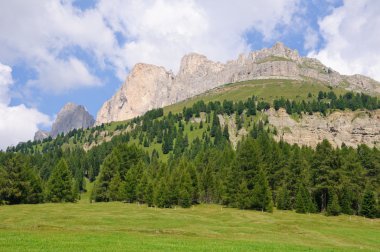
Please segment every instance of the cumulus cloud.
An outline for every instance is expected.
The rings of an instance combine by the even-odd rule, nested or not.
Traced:
[[[315,49],[318,44],[319,40],[319,37],[318,32],[311,28],[309,26],[306,30],[305,36],[304,49],[310,51]]]
[[[11,100],[9,93],[9,86],[13,84],[12,74],[12,69],[8,66],[0,63],[0,149],[4,149],[10,145],[14,145],[22,141],[26,141],[32,139],[39,126],[37,125],[50,125],[50,121],[48,116],[33,108],[28,108],[24,105],[12,106],[9,105]]]
[[[311,52],[310,55],[319,59],[324,63],[329,66],[344,74],[353,74],[358,73],[367,75],[380,81],[380,30],[377,28],[380,27],[380,2],[375,0],[350,1],[346,0],[341,7],[335,9],[330,15],[323,18],[319,23],[321,34],[326,42],[325,46],[319,52]]]
[[[186,53],[194,51],[204,54],[213,59],[223,61],[235,57],[238,53],[248,50],[250,46],[244,37],[247,31],[254,30],[262,33],[266,40],[276,37],[276,27],[290,25],[293,13],[297,10],[298,0],[271,0],[263,1],[242,0],[231,8],[231,1],[169,0],[146,1],[100,0],[91,9],[81,10],[73,5],[73,1],[47,0],[39,0],[29,1],[15,0],[0,3],[0,59],[10,65],[24,63],[36,72],[36,78],[28,82],[29,87],[35,87],[47,91],[62,92],[74,88],[98,85],[102,82],[86,63],[88,59],[78,56],[76,49],[84,52],[94,58],[96,67],[102,69],[110,69],[123,81],[127,72],[135,63],[144,62],[161,65],[176,70],[181,56]]]
[[[97,8],[113,30],[119,32],[128,38],[126,43],[120,47],[124,66],[130,69],[136,62],[147,62],[167,67],[177,71],[180,58],[185,54],[193,51],[204,54],[214,60],[224,61],[236,57],[239,53],[250,50],[250,46],[245,37],[246,32],[254,30],[262,33],[266,40],[274,39],[277,35],[276,29],[279,25],[284,26],[290,25],[294,13],[298,7],[298,0],[269,0],[264,2],[260,1],[244,0],[231,7],[231,1],[173,1],[169,0],[147,1],[117,1],[104,0],[99,2]]]
[[[66,1],[27,1],[15,0],[0,3],[0,41],[2,46],[0,48],[0,59],[8,64],[13,65],[22,62],[37,73],[37,78],[30,82],[42,89],[48,91],[62,91],[83,86],[98,85],[100,82],[96,76],[91,72],[82,59],[77,58],[75,53],[70,53],[68,57],[64,53],[74,46],[85,49],[92,48],[91,52],[97,54],[100,61],[103,55],[98,52],[100,48],[107,51],[108,40],[113,40],[113,35],[106,26],[97,12],[91,11],[83,13],[72,6],[70,2]],[[61,79],[63,71],[67,77]]]

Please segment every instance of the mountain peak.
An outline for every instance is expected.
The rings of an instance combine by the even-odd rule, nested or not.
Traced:
[[[52,129],[49,136],[55,137],[61,133],[67,133],[74,129],[85,128],[93,126],[94,123],[94,119],[82,105],[78,105],[72,102],[68,102],[70,103],[65,104],[58,114],[56,119],[52,126]]]
[[[107,123],[113,121],[126,120],[138,116],[151,109],[161,107],[181,101],[224,84],[259,79],[285,79],[298,80],[311,79],[333,86],[343,85],[346,89],[369,93],[380,93],[380,83],[366,77],[341,75],[332,69],[325,66],[315,59],[300,56],[297,51],[287,47],[281,42],[277,42],[270,48],[266,48],[243,55],[234,60],[223,63],[211,61],[206,56],[196,53],[190,53],[182,57],[178,74],[174,75],[162,67],[140,63],[135,66],[127,78],[126,82],[116,94],[102,106],[97,116],[97,124]]]

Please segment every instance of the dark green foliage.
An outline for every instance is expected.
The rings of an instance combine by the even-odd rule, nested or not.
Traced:
[[[259,171],[254,180],[254,187],[252,193],[252,208],[258,210],[270,212],[274,211],[273,210],[273,206],[272,195],[271,190],[268,183],[264,169],[261,167],[259,167]]]
[[[101,170],[97,179],[95,183],[94,188],[92,194],[92,198],[96,201],[109,201],[111,200],[110,193],[110,185],[111,181],[116,174],[121,172],[119,170],[121,165],[120,158],[117,151],[116,150],[111,153],[111,154],[107,156],[103,163],[101,167]]]
[[[292,209],[291,200],[290,194],[288,189],[286,185],[283,185],[279,190],[277,194],[276,203],[277,201],[277,209],[286,210],[290,210]]]
[[[240,184],[239,189],[237,195],[237,206],[241,209],[249,209],[251,206],[252,196],[249,189],[247,187],[247,183],[243,178],[243,180]]]
[[[105,129],[111,125],[97,126],[88,130],[75,130],[65,135],[61,134],[55,139],[45,140],[38,148],[33,141],[8,150],[23,152],[20,165],[6,165],[12,153],[0,153],[0,204],[9,203],[41,202],[42,183],[48,193],[47,182],[52,175],[53,167],[64,157],[73,176],[72,191],[76,192],[85,190],[85,177],[95,183],[91,198],[97,201],[121,201],[145,203],[149,206],[168,207],[179,205],[186,207],[200,203],[213,203],[246,209],[256,209],[262,211],[271,211],[274,198],[278,209],[295,209],[300,212],[331,211],[340,207],[342,212],[348,214],[361,214],[365,184],[372,188],[375,195],[379,195],[380,173],[380,150],[362,145],[355,149],[342,145],[342,148],[333,148],[326,140],[319,144],[316,149],[288,144],[282,141],[278,142],[271,138],[271,134],[276,134],[276,129],[268,124],[268,118],[256,110],[267,110],[271,106],[264,100],[253,96],[245,102],[213,101],[206,104],[202,101],[195,102],[191,107],[183,109],[182,113],[174,114],[170,112],[164,115],[162,109],[153,110],[141,116],[115,126],[122,134],[113,136],[111,141],[102,143],[102,135],[112,136],[113,132]],[[351,93],[338,97],[332,91],[320,93],[319,100],[311,95],[306,101],[279,99],[273,101],[273,107],[277,110],[284,107],[288,113],[297,114],[318,112],[325,113],[332,109],[376,109],[379,104],[376,98]],[[218,117],[228,115],[235,116],[237,130],[248,124],[250,132],[237,145],[236,152],[231,146],[227,124],[222,128]],[[63,147],[63,144],[76,142],[78,146],[92,142],[100,144],[85,152],[82,148]],[[198,125],[190,120],[193,117],[207,118]],[[160,155],[155,144],[160,144],[164,155]],[[192,127],[191,142],[186,134]],[[131,141],[139,143],[140,148],[130,144]],[[23,181],[19,183],[9,183],[8,178],[15,181]]]
[[[327,214],[329,215],[336,216],[340,214],[341,212],[341,206],[340,208],[338,197],[334,190],[332,193],[330,193],[329,201],[327,210]]]
[[[51,175],[47,183],[47,189],[46,200],[52,202],[75,202],[78,196],[74,194],[76,190],[73,190],[75,185],[71,171],[70,171],[66,162],[63,158],[62,158],[53,170]]]
[[[377,214],[377,207],[375,195],[373,191],[368,188],[367,188],[365,192],[364,193],[361,207],[360,214],[368,218],[375,218]]]
[[[315,208],[309,192],[304,186],[302,183],[301,183],[298,188],[298,190],[296,196],[295,205],[295,209],[297,213],[311,213],[315,211]]]
[[[181,177],[181,181],[179,191],[179,205],[185,208],[187,208],[191,206],[192,204],[193,198],[192,200],[193,192],[193,191],[191,179],[189,172],[186,170],[184,170],[182,175]]]
[[[350,190],[349,189],[347,185],[344,185],[340,202],[341,210],[342,213],[351,215],[352,213],[353,215],[353,211],[352,207],[353,203],[352,191]]]
[[[43,201],[43,194],[42,189],[41,180],[34,170],[30,168],[30,164],[28,160],[21,155],[12,155],[3,162],[3,169],[0,165],[0,204],[18,204],[22,203],[26,204],[31,203],[39,203]]]

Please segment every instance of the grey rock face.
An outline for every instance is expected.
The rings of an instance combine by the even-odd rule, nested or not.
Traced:
[[[277,43],[271,48],[267,48],[244,55],[240,55],[237,60],[228,61],[224,64],[208,60],[205,56],[194,53],[187,55],[182,58],[179,72],[175,75],[161,67],[145,64],[138,64],[134,67],[121,88],[113,97],[104,104],[98,113],[96,124],[126,120],[143,114],[150,109],[166,106],[199,94],[216,87],[224,84],[257,79],[293,79],[297,80],[312,79],[323,82],[327,85],[344,87],[348,90],[360,91],[368,93],[380,93],[380,83],[362,75],[345,76],[325,66],[318,60],[299,56],[297,52],[286,47],[281,43]]]
[[[365,144],[371,147],[375,146],[380,147],[380,110],[370,111],[336,111],[326,117],[322,116],[318,113],[311,115],[303,115],[299,121],[293,120],[282,108],[276,111],[272,108],[267,111],[269,123],[273,125],[278,129],[278,133],[275,137],[276,140],[283,140],[291,144],[305,145],[314,147],[324,139],[327,139],[334,147],[340,147],[344,142],[347,146],[356,147],[361,144]]]
[[[34,140],[35,141],[37,141],[42,140],[49,137],[49,132],[47,131],[39,130],[35,133]]]
[[[67,103],[59,112],[55,121],[52,126],[52,131],[51,129],[50,135],[54,138],[61,133],[65,134],[74,129],[86,128],[93,126],[95,121],[92,115],[89,114],[85,107],[81,105],[77,105],[73,103]]]

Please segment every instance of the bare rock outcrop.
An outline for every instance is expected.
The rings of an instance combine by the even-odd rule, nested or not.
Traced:
[[[298,52],[285,47],[282,43],[277,43],[271,48],[267,48],[244,55],[240,55],[236,60],[229,61],[225,64],[211,61],[204,56],[194,53],[186,55],[182,58],[179,72],[175,75],[162,67],[146,64],[138,64],[134,67],[119,91],[99,109],[96,124],[126,120],[142,114],[151,109],[166,106],[205,92],[220,85],[242,81],[258,79],[288,79],[301,80],[306,78],[321,81],[327,85],[344,87],[349,90],[361,91],[368,93],[380,93],[380,83],[362,75],[345,76],[325,66],[318,60],[299,56]]]
[[[325,138],[335,147],[340,146],[344,143],[348,146],[356,147],[358,145],[365,144],[371,147],[376,146],[380,146],[380,110],[370,111],[336,111],[330,114],[325,117],[318,113],[311,115],[304,115],[297,121],[289,116],[284,109],[275,110],[272,108],[267,111],[269,123],[277,128],[278,134],[274,138],[278,140],[282,139],[291,144],[305,145],[314,147]]]
[[[49,137],[50,136],[48,131],[40,130],[39,130],[35,133],[34,137],[34,141],[39,141]]]

